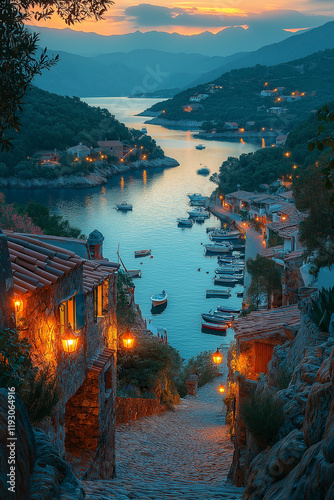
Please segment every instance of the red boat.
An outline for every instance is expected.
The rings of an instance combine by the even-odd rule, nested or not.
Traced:
[[[202,329],[209,330],[217,332],[226,332],[228,326],[227,324],[223,324],[211,323],[202,321]]]

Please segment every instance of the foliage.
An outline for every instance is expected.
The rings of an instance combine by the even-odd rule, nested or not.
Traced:
[[[194,357],[190,358],[182,368],[181,377],[178,386],[178,390],[182,398],[187,394],[186,386],[186,382],[189,376],[195,374],[199,375],[198,386],[200,387],[206,384],[212,380],[220,374],[220,369],[218,365],[213,364],[212,359],[213,352],[208,351],[204,351]]]
[[[21,398],[26,407],[29,417],[34,424],[40,421],[51,414],[59,400],[60,395],[58,387],[57,381],[50,373],[48,369],[39,370],[33,366],[30,355],[31,347],[27,338],[21,338],[16,330],[5,329],[0,331],[0,387],[15,387],[17,393]]]
[[[51,372],[49,368],[42,368],[41,370],[32,372],[27,378],[20,392],[21,398],[27,410],[31,422],[35,424],[40,422],[45,418],[51,415],[60,399],[60,390],[57,379]]]
[[[248,299],[258,307],[260,301],[264,296],[267,301],[267,307],[270,308],[270,300],[272,293],[281,291],[281,272],[272,260],[257,254],[256,259],[249,258],[246,263],[247,270],[252,278],[248,291]]]
[[[155,337],[150,337],[138,336],[136,340],[136,349],[132,352],[119,351],[117,360],[118,386],[121,389],[131,386],[139,390],[140,395],[153,392],[159,392],[160,387],[162,391],[162,401],[166,402],[166,395],[172,404],[177,395],[177,386],[180,375],[182,360],[178,351],[169,345],[158,342]]]
[[[330,321],[333,313],[334,315],[334,287],[330,289],[322,289],[319,293],[318,297],[312,301],[312,308],[310,311],[310,316],[312,321],[323,331],[329,332]]]
[[[62,216],[51,214],[49,209],[45,205],[31,201],[25,207],[19,206],[18,208],[18,212],[23,215],[30,217],[34,224],[35,224],[41,228],[44,234],[75,238],[81,237],[81,230],[70,226],[69,221],[62,218]]]
[[[37,224],[35,225],[30,217],[25,213],[19,213],[16,209],[13,204],[6,204],[4,194],[0,192],[0,227],[3,229],[8,229],[19,232],[23,232],[35,234],[42,234],[42,230]]]
[[[270,226],[269,228],[269,232],[268,245],[269,249],[270,247],[274,247],[280,245],[281,245],[284,243],[284,239],[278,235],[278,234],[271,230],[270,231]]]
[[[25,26],[33,18],[38,21],[49,19],[54,12],[69,25],[79,22],[87,18],[93,17],[98,20],[113,2],[109,0],[81,0],[74,2],[64,2],[60,0],[3,0],[1,5],[0,20],[0,76],[0,143],[7,151],[12,143],[7,133],[12,130],[18,130],[21,125],[18,114],[21,110],[22,101],[34,77],[45,69],[49,69],[57,61],[58,57],[51,59],[46,55],[46,49],[42,51],[41,55],[37,57],[37,49],[39,38],[37,34],[32,32]]]
[[[120,269],[117,275],[117,302],[116,309],[118,326],[124,328],[129,327],[133,324],[135,319],[135,315],[133,310],[130,305],[127,291],[128,287],[134,287],[134,284],[132,278],[122,270]]]
[[[282,404],[277,400],[274,399],[273,395],[265,393],[261,394],[255,391],[244,401],[240,408],[241,415],[245,422],[247,429],[260,444],[265,447],[275,442],[275,438],[284,421],[284,416]]]
[[[138,387],[129,385],[125,386],[121,387],[123,388],[117,388],[116,394],[120,397],[131,398],[155,399],[156,397],[154,391],[145,391],[141,392]]]

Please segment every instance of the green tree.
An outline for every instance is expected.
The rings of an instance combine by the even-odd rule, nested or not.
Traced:
[[[18,117],[24,97],[34,77],[45,69],[49,69],[58,61],[58,56],[50,59],[46,54],[46,48],[42,52],[38,57],[37,52],[39,38],[37,34],[30,31],[26,26],[33,18],[38,21],[49,19],[55,12],[68,26],[93,16],[98,21],[113,2],[109,0],[78,0],[74,2],[65,2],[61,0],[2,0],[0,12],[0,143],[3,149],[9,150],[12,138],[7,134],[12,130],[19,130],[20,122]]]
[[[257,308],[262,298],[265,298],[267,302],[267,308],[270,309],[271,301],[271,297],[273,293],[281,291],[281,273],[274,261],[258,254],[255,259],[249,258],[246,263],[247,272],[251,275],[251,284],[248,290],[248,298],[255,306]]]

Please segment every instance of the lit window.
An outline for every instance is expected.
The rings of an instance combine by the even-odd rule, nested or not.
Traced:
[[[83,293],[79,293],[61,302],[60,307],[60,324],[61,334],[64,334],[66,326],[70,323],[71,327],[75,331],[81,330],[85,324],[85,301]]]

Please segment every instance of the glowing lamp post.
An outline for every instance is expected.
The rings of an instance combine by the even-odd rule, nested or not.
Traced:
[[[78,347],[79,340],[79,336],[76,336],[69,323],[61,339],[62,341],[63,348],[65,352],[70,353],[76,351]]]
[[[217,347],[217,351],[213,354],[213,362],[216,364],[221,364],[223,359],[223,357],[218,348]]]
[[[23,308],[23,301],[21,299],[17,298],[15,298],[14,301],[15,312],[17,313],[22,312]]]
[[[222,385],[221,384],[218,388],[218,389],[221,394],[225,393],[225,387]]]
[[[122,337],[123,347],[127,349],[131,349],[134,345],[135,338],[132,336],[131,332],[128,332]]]

